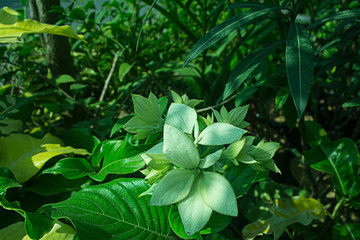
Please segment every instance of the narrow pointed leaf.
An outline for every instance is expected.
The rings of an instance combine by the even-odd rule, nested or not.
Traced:
[[[237,216],[238,212],[236,198],[235,194],[232,188],[230,183],[226,179],[226,178],[221,175],[217,173],[211,172],[204,172],[199,181],[199,190],[202,197],[205,203],[213,210],[219,213],[232,216]]]
[[[196,180],[189,194],[185,199],[180,202],[178,206],[179,212],[182,222],[184,225],[185,231],[188,236],[191,236],[200,231],[206,224],[209,220],[212,212],[212,209],[206,205],[201,196],[199,189],[199,182],[200,181]]]
[[[56,219],[65,218],[69,219],[76,228],[79,239],[97,240],[100,239],[116,239],[120,240],[125,239],[154,239],[158,240],[171,239],[175,239],[171,232],[171,229],[167,219],[169,211],[169,207],[155,207],[149,206],[150,196],[138,197],[141,193],[149,189],[149,185],[145,184],[145,180],[137,179],[125,178],[127,179],[118,179],[105,184],[87,187],[77,193],[72,195],[69,199],[58,203],[45,205],[43,209],[47,214]]]
[[[156,187],[150,202],[150,205],[154,206],[158,206],[169,205],[180,201],[186,197],[189,193],[193,184],[195,177],[194,171],[182,169],[174,169],[165,175],[165,177],[160,181]]]
[[[198,41],[188,55],[184,63],[184,67],[185,66],[200,54],[207,49],[226,36],[236,29],[240,29],[251,24],[262,20],[268,17],[271,12],[277,9],[279,9],[282,7],[274,7],[262,9],[258,8],[247,11],[239,14],[229,19],[218,25],[212,29],[203,37]]]
[[[187,133],[191,134],[194,126],[196,124],[197,120],[197,116],[196,111],[192,108],[184,104],[172,103],[169,108],[168,113],[166,119],[166,123],[186,133]]]
[[[277,41],[270,44],[260,49],[253,52],[240,61],[235,67],[232,72],[225,86],[225,89],[223,95],[223,99],[228,98],[232,93],[236,91],[241,84],[268,55],[281,44],[285,41]]]
[[[180,167],[189,169],[197,167],[199,163],[200,159],[198,150],[192,140],[182,132],[176,128],[170,125],[165,124],[164,131],[164,139],[163,154],[174,164]]]
[[[219,145],[230,144],[240,139],[247,131],[227,123],[214,123],[207,127],[200,133],[199,137],[199,141],[198,143],[202,145]]]
[[[289,30],[286,48],[286,68],[288,81],[291,93],[299,118],[301,118],[307,104],[311,88],[313,75],[313,51],[308,34],[302,24],[292,23]]]
[[[353,10],[347,10],[339,12],[336,13],[325,17],[315,22],[308,27],[306,28],[309,29],[316,27],[325,23],[329,21],[337,20],[341,20],[346,19],[355,18],[360,16],[360,9],[355,9]]]

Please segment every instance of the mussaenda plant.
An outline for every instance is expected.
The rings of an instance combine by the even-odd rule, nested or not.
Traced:
[[[237,199],[232,186],[225,176],[229,169],[238,167],[240,163],[247,164],[257,171],[267,171],[267,169],[280,173],[272,158],[279,147],[279,143],[261,141],[254,145],[255,136],[243,136],[249,132],[243,128],[249,125],[244,119],[249,106],[238,107],[228,112],[224,106],[219,112],[213,109],[213,113],[205,118],[199,115],[194,108],[201,100],[189,100],[186,95],[180,96],[172,91],[174,102],[170,105],[165,119],[162,118],[161,107],[153,93],[147,98],[137,95],[132,96],[134,104],[135,116],[124,125],[124,129],[135,134],[136,138],[145,138],[162,131],[162,141],[146,152],[142,156],[148,167],[143,172],[146,180],[154,186],[145,194],[152,194],[150,205],[155,206],[176,205],[187,236],[189,237],[202,230],[208,222],[214,211],[223,215],[234,216],[238,215]]]

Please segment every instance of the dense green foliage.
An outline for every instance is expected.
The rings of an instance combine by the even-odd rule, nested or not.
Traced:
[[[203,0],[154,1],[150,0],[107,0],[97,10],[94,1],[72,0],[67,7],[53,6],[52,11],[59,15],[58,25],[71,25],[75,28],[46,26],[31,20],[25,20],[27,0],[23,8],[14,12],[6,8],[0,11],[0,43],[0,66],[0,239],[230,239],[317,239],[360,239],[360,155],[360,63],[360,4],[356,0],[331,1],[301,0],[260,0],[252,2]],[[40,34],[45,32],[69,37],[76,75],[53,76],[47,64]]]

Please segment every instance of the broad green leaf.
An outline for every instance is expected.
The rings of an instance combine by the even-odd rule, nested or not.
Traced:
[[[83,35],[78,35],[74,29],[69,26],[58,26],[47,24],[42,23],[32,20],[27,19],[23,21],[18,21],[12,24],[6,24],[0,23],[0,43],[12,42],[16,41],[16,39],[20,37],[24,34],[33,33],[45,33],[59,35],[73,38],[85,41]]]
[[[0,120],[0,133],[4,135],[9,135],[10,133],[17,132],[23,127],[23,125],[22,121],[13,119],[5,118],[1,119]]]
[[[217,212],[226,215],[233,216],[237,216],[238,212],[236,198],[233,190],[230,183],[226,179],[226,178],[221,175],[217,173],[211,172],[203,172],[200,178],[199,183],[199,190],[202,198],[208,207]]]
[[[206,224],[209,220],[212,212],[212,209],[204,202],[199,190],[199,181],[200,180],[196,179],[190,192],[187,197],[178,204],[178,208],[181,219],[185,229],[186,235],[190,237],[191,236],[203,229]]]
[[[119,76],[119,81],[122,82],[123,82],[123,81],[125,77],[129,72],[133,66],[134,64],[135,63],[131,64],[131,65],[126,62],[125,62],[120,65],[118,74]]]
[[[239,140],[247,131],[227,123],[214,123],[204,129],[200,134],[198,143],[202,145],[219,145],[230,144],[234,142]]]
[[[183,66],[185,66],[191,61],[204,51],[229,34],[236,29],[240,29],[249,25],[260,21],[266,18],[268,18],[271,12],[277,9],[281,9],[281,7],[275,7],[271,8],[261,9],[256,8],[239,14],[229,19],[218,25],[212,29],[204,36],[198,41],[188,55],[185,61]]]
[[[68,199],[58,203],[45,205],[43,209],[47,214],[56,219],[63,218],[69,219],[76,228],[79,239],[97,240],[100,239],[159,239],[176,239],[172,235],[170,226],[167,219],[169,211],[169,207],[155,207],[149,206],[150,197],[146,196],[139,198],[138,195],[149,189],[149,185],[145,184],[145,180],[137,179],[125,178],[127,179],[117,179],[108,183],[94,186],[90,186],[73,195]]]
[[[338,223],[334,225],[332,229],[332,239],[351,240],[353,240],[360,239],[360,224],[356,223]]]
[[[69,179],[76,179],[81,178],[88,175],[93,172],[93,169],[89,162],[85,159],[81,158],[65,158],[56,163],[54,166],[43,171],[42,173],[55,174],[61,174],[65,177]]]
[[[320,219],[326,215],[326,211],[324,207],[321,203],[314,199],[296,196],[289,199],[279,199],[275,200],[275,206],[269,210],[272,212],[273,216],[268,219],[264,220],[260,220],[256,222],[249,224],[242,229],[243,238],[253,238],[259,234],[263,234],[264,233],[269,234],[273,233],[275,240],[279,239],[286,227],[291,224],[298,222],[304,225],[308,225],[315,219]]]
[[[0,138],[0,165],[9,168],[14,174],[18,182],[22,183],[28,180],[38,172],[47,161],[54,157],[59,155],[72,153],[76,154],[85,155],[89,154],[85,149],[75,149],[71,147],[64,147],[60,146],[61,140],[49,134],[45,135],[42,139],[37,139],[25,134],[13,134],[9,136]]]
[[[180,215],[178,209],[175,205],[172,205],[170,209],[169,216],[169,222],[172,229],[181,239],[191,239],[202,240],[200,233],[197,233],[190,237],[186,235],[186,234],[183,223],[181,221]]]
[[[161,122],[162,120],[160,112],[160,107],[155,96],[151,93],[148,98],[146,98],[140,95],[134,94],[133,93],[132,98],[134,106],[134,110],[136,117],[140,118],[142,121],[147,122]]]
[[[252,157],[258,161],[267,160],[273,158],[274,155],[278,148],[279,148],[280,144],[276,142],[264,142],[264,140],[263,140],[259,142],[256,147],[252,146],[247,153],[252,156]]]
[[[174,164],[180,167],[189,169],[194,168],[198,166],[200,161],[200,158],[198,150],[192,140],[182,132],[178,129],[170,125],[165,124],[164,129],[164,137],[163,154]]]
[[[158,206],[169,205],[180,201],[186,197],[189,193],[194,182],[196,174],[193,170],[178,169],[174,169],[165,175],[161,180],[156,187],[150,202],[150,205],[154,206]]]
[[[208,155],[203,159],[201,161],[199,165],[199,167],[203,169],[213,166],[220,158],[222,154],[223,149],[221,149],[217,151]]]
[[[236,91],[241,84],[266,57],[275,49],[285,41],[277,41],[267,45],[262,48],[255,51],[248,55],[243,59],[236,65],[227,81],[223,95],[223,99],[227,99],[232,93]]]
[[[306,163],[310,165],[313,168],[319,171],[323,171],[331,176],[336,192],[341,195],[349,194],[351,198],[360,192],[360,186],[358,178],[359,159],[359,152],[354,142],[348,138],[343,138],[333,142],[324,141],[317,148],[309,150],[304,153]]]
[[[51,230],[55,222],[56,221],[46,215],[38,214],[39,213],[26,212],[25,223],[25,229],[28,236],[32,239],[37,239],[41,238],[47,233]]]
[[[4,167],[0,167],[0,194],[5,194],[7,189],[9,188],[16,187],[21,187],[21,183],[20,185],[16,180],[14,175],[10,170],[10,169]]]
[[[73,240],[75,237],[76,233],[74,229],[68,225],[65,224],[58,221],[57,221],[52,228],[50,232],[47,233],[42,237],[38,240]],[[24,222],[17,222],[5,228],[0,230],[0,239],[3,240],[31,240],[31,239],[28,235],[27,236],[25,231]]]
[[[295,106],[296,107],[299,119],[301,118],[307,104],[312,84],[313,72],[313,51],[309,36],[306,31],[306,30],[302,24],[292,23],[289,29],[287,42],[286,47],[286,69],[289,86]]]
[[[182,131],[183,132],[191,134],[194,127],[197,122],[197,115],[196,111],[192,108],[184,104],[172,103],[169,108],[166,119],[166,124],[170,125]]]
[[[129,120],[123,127],[126,131],[132,133],[136,133],[135,137],[133,138],[138,139],[143,139],[157,132],[161,131],[162,124],[158,122],[148,122],[144,121],[135,115],[134,117]]]
[[[308,27],[306,28],[309,29],[316,27],[325,23],[329,21],[338,20],[348,19],[351,18],[355,18],[359,16],[360,16],[360,9],[357,9],[353,10],[347,10],[339,12],[336,13],[325,17],[315,22]]]
[[[66,131],[64,139],[64,143],[75,148],[79,148],[89,150],[87,151],[92,152],[95,147],[100,143],[99,139],[89,133],[88,129],[78,128],[74,128],[67,131]]]
[[[245,105],[247,106],[237,107],[235,108],[230,111],[228,116],[227,123],[229,123],[233,125],[241,128],[242,123],[245,118],[246,115],[248,111],[249,105]]]
[[[310,147],[315,148],[321,145],[323,141],[330,142],[330,140],[328,137],[326,132],[319,123],[312,121],[305,121],[305,130],[307,141]]]
[[[16,23],[16,22],[18,19],[18,12],[15,11],[8,7],[3,7],[5,8],[0,9],[0,24],[9,25]]]
[[[145,163],[141,156],[141,155],[148,147],[137,147],[132,145],[126,141],[122,140],[110,140],[99,144],[95,151],[93,153],[92,164],[98,168],[98,172],[89,176],[97,181],[103,181],[108,174],[126,174],[135,172],[145,166]]]

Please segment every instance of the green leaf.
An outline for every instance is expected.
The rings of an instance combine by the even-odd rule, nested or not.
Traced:
[[[36,213],[28,212],[26,213],[25,224],[25,228],[28,235],[31,239],[37,239],[41,238],[47,233],[51,230],[55,222],[56,221],[46,215],[41,215]]]
[[[342,104],[343,109],[344,108],[355,107],[359,107],[360,105],[360,98],[355,98],[353,99],[348,101]]]
[[[97,173],[89,176],[96,181],[103,181],[108,174],[126,174],[135,172],[145,166],[145,163],[141,156],[141,154],[149,147],[145,146],[137,147],[130,144],[126,141],[122,140],[109,140],[99,144],[93,153],[92,164],[99,169]]]
[[[72,76],[65,74],[62,75],[56,79],[56,85],[58,85],[68,83],[76,82],[76,81]]]
[[[196,111],[192,108],[184,104],[172,103],[169,108],[166,119],[166,124],[170,125],[178,129],[183,132],[191,134],[194,127],[197,122],[197,115]]]
[[[276,110],[277,111],[285,104],[290,94],[291,93],[287,90],[284,90],[280,89],[277,93],[275,100]]]
[[[169,205],[180,201],[186,197],[189,193],[193,184],[196,175],[194,171],[190,170],[180,169],[174,169],[165,175],[161,180],[156,187],[150,202],[150,205],[154,206],[158,206]]]
[[[248,55],[237,64],[233,70],[225,86],[225,89],[223,95],[223,99],[227,99],[232,93],[236,91],[241,84],[268,55],[281,44],[285,41],[277,41],[267,45],[262,48],[255,51]]]
[[[353,10],[347,10],[339,12],[336,13],[325,17],[315,22],[308,27],[306,28],[309,29],[316,27],[325,23],[329,21],[338,20],[348,19],[353,18],[360,16],[360,9],[357,9]]]
[[[73,240],[75,237],[76,233],[74,229],[68,225],[65,224],[58,221],[56,221],[51,230],[38,240]],[[31,239],[28,235],[27,236],[25,231],[24,222],[17,222],[5,228],[0,230],[0,239],[13,240],[18,240],[20,239],[25,240],[31,240]]]
[[[129,72],[133,66],[134,64],[135,63],[131,64],[131,65],[126,62],[125,62],[120,65],[118,74],[119,76],[119,81],[122,82],[123,82],[123,81],[125,77]]]
[[[5,15],[6,23],[5,25],[3,21],[0,22],[0,43],[13,42],[15,41],[24,34],[33,33],[45,33],[59,35],[74,38],[85,42],[83,35],[78,35],[74,29],[69,26],[58,26],[47,24],[42,23],[32,20],[26,19],[28,20],[13,22],[14,18],[13,12],[10,12],[8,8],[6,11],[3,7],[2,15],[6,14]]]
[[[313,168],[319,171],[323,171],[331,176],[336,192],[341,195],[350,195],[350,197],[356,196],[360,191],[360,186],[358,178],[359,159],[359,152],[354,142],[348,138],[343,138],[333,142],[324,141],[317,148],[309,150],[304,153],[306,162],[308,164]]]
[[[187,136],[179,130],[171,125],[165,124],[164,129],[164,139],[163,154],[174,164],[180,167],[189,169],[194,168],[198,166],[200,161],[200,158],[198,150],[192,140]]]
[[[155,239],[176,239],[172,235],[170,226],[167,219],[169,211],[169,207],[153,207],[149,206],[150,197],[146,196],[139,198],[138,195],[150,188],[143,179],[135,179],[128,178],[124,179],[117,179],[109,183],[86,187],[66,200],[58,203],[45,205],[43,209],[47,214],[56,219],[63,218],[69,218],[77,230],[79,239],[97,240],[100,239]]]
[[[89,133],[88,129],[76,128],[75,128],[68,130],[65,134],[64,141],[66,145],[69,145],[75,148],[79,148],[89,150],[87,151],[92,152],[95,147],[100,143],[99,139]]]
[[[10,169],[4,167],[0,167],[0,194],[5,194],[7,189],[10,188],[17,187],[21,187],[21,183],[20,185],[16,180],[14,175],[10,170]]]
[[[209,220],[212,212],[212,209],[205,204],[199,190],[199,181],[200,180],[196,179],[190,192],[187,197],[178,204],[179,213],[183,224],[185,229],[186,235],[190,237],[201,230],[206,224]]]
[[[25,134],[13,134],[7,137],[0,138],[0,165],[9,168],[14,174],[18,182],[22,183],[28,180],[38,172],[47,161],[54,157],[59,155],[72,153],[76,154],[85,155],[89,154],[85,149],[75,149],[71,147],[64,147],[60,146],[61,140],[49,134],[45,135],[42,139],[37,139]],[[21,148],[17,147],[21,145]]]
[[[205,169],[214,165],[220,158],[222,154],[223,149],[221,149],[217,151],[208,155],[203,159],[202,160],[199,165],[200,168]]]
[[[202,145],[221,145],[230,144],[240,139],[247,131],[227,123],[214,123],[204,129],[200,134],[198,143]]]
[[[54,166],[43,171],[42,173],[55,174],[61,174],[65,177],[69,179],[76,179],[81,178],[88,175],[93,171],[92,167],[89,162],[85,159],[81,158],[65,158],[56,163]]]
[[[264,19],[269,17],[269,15],[272,11],[277,9],[281,9],[281,7],[271,7],[273,8],[259,9],[253,9],[239,14],[229,19],[218,25],[212,29],[204,36],[198,41],[188,55],[185,61],[183,66],[185,66],[191,61],[204,51],[236,29],[240,29],[249,25],[260,21]]]
[[[305,132],[307,140],[308,143],[311,148],[315,148],[321,145],[323,141],[330,142],[330,140],[328,137],[326,132],[319,123],[312,121],[305,121]]]
[[[247,106],[237,107],[235,108],[230,111],[228,116],[227,123],[231,124],[237,127],[241,127],[242,124],[248,111],[249,105],[245,105]]]
[[[326,215],[326,211],[324,207],[321,203],[314,199],[296,196],[289,199],[275,199],[275,205],[269,210],[272,212],[273,216],[265,220],[259,220],[253,223],[251,223],[245,226],[242,231],[243,238],[253,238],[259,234],[265,233],[269,234],[273,233],[275,240],[279,239],[286,227],[293,223],[298,222],[304,225],[308,225],[315,219],[320,219]]]
[[[217,173],[211,172],[203,172],[200,178],[199,183],[199,189],[201,196],[208,207],[209,206],[212,210],[225,215],[233,216],[237,216],[238,214],[237,204],[235,194],[232,188],[230,183],[226,179],[226,178],[221,175]]]
[[[134,105],[134,110],[136,117],[140,118],[142,121],[147,122],[161,122],[162,120],[160,112],[160,107],[158,102],[155,96],[151,93],[148,98],[146,98],[140,95],[134,94],[133,93],[132,98]]]
[[[280,144],[276,142],[266,142],[265,144],[264,140],[263,140],[259,142],[255,148],[253,145],[247,153],[252,156],[252,157],[258,161],[267,160],[271,159],[274,155],[278,148],[279,148]]]
[[[307,104],[312,84],[313,72],[313,51],[309,36],[306,31],[302,24],[292,23],[289,29],[287,42],[286,49],[286,69],[288,81],[293,100],[300,120]]]
[[[18,19],[18,15],[20,15],[16,11],[9,8],[9,7],[5,7],[1,9],[0,10],[0,24],[10,25],[16,23],[16,22]]]
[[[244,146],[245,144],[246,139],[241,139],[243,140],[237,141],[229,145],[222,153],[222,157],[229,159],[235,159],[238,155]]]
[[[338,223],[332,227],[332,239],[352,240],[360,239],[360,225],[356,223]]]
[[[0,133],[4,135],[9,135],[10,133],[17,132],[23,127],[23,125],[22,121],[18,120],[11,119],[7,118],[2,118],[4,119],[0,119]]]
[[[192,236],[187,236],[185,231],[184,226],[181,221],[180,215],[178,209],[175,205],[172,205],[170,209],[169,216],[169,222],[172,229],[181,239],[191,239],[202,240],[200,233],[197,233]]]

